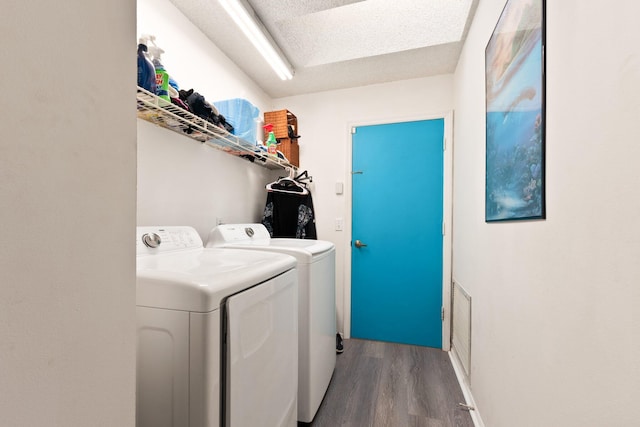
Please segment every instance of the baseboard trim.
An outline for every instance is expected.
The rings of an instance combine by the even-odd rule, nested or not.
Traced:
[[[469,411],[470,414],[475,427],[485,427],[476,404],[475,403],[467,378],[464,372],[464,369],[453,347],[452,350],[448,352],[450,359],[465,399],[465,404],[474,408],[474,410]]]

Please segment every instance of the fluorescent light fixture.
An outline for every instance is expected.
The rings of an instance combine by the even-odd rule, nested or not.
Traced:
[[[277,46],[257,18],[250,13],[240,0],[219,0],[220,3],[227,12],[268,63],[282,80],[290,80],[293,76],[293,71],[291,67],[287,62]]]

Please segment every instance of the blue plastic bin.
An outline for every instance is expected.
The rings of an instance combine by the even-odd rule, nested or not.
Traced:
[[[252,144],[256,144],[256,121],[259,117],[260,113],[259,109],[253,105],[248,100],[237,98],[227,100],[217,101],[213,102],[216,108],[234,128],[233,134],[243,139]]]

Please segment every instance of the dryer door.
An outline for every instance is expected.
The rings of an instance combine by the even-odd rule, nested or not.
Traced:
[[[298,317],[297,272],[293,269],[275,278],[228,298],[225,305],[226,310],[226,336],[224,340],[225,392],[223,398],[224,413],[223,418],[225,426],[288,426],[295,427],[297,423],[298,331]]]

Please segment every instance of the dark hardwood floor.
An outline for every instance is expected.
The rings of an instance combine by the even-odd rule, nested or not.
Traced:
[[[311,426],[316,427],[424,427],[474,427],[469,412],[459,409],[458,403],[465,401],[447,353],[437,349],[390,343],[350,339],[344,341],[344,353],[337,355],[337,364],[330,386]]]

